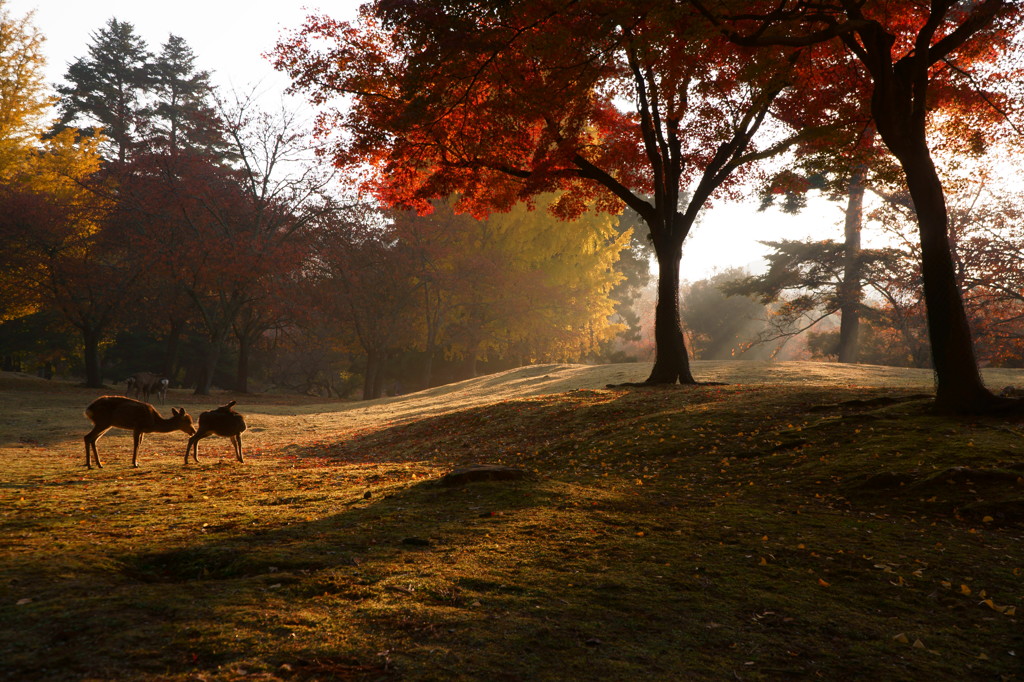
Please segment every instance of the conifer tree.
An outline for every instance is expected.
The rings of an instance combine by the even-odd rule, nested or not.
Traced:
[[[58,86],[61,115],[57,125],[59,130],[74,125],[88,132],[97,132],[100,128],[107,141],[104,145],[105,156],[122,164],[128,160],[133,149],[139,143],[139,130],[144,104],[144,96],[152,81],[151,55],[144,40],[136,34],[132,24],[112,18],[104,27],[91,35],[92,43],[88,48],[88,56],[80,58],[70,65],[65,76],[66,84]]]
[[[154,146],[172,153],[184,150],[214,153],[224,148],[223,130],[212,101],[214,88],[210,81],[210,72],[198,69],[196,65],[197,56],[182,37],[171,34],[152,64],[152,89],[154,100],[146,112],[151,118],[151,135]]]

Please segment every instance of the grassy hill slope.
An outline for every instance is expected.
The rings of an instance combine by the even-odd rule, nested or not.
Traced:
[[[0,679],[353,679],[468,680],[647,679],[1019,679],[1024,645],[1019,613],[1024,606],[1024,427],[1002,419],[952,420],[929,412],[930,373],[809,363],[696,363],[699,378],[729,383],[723,386],[609,389],[604,385],[645,378],[646,365],[531,367],[374,403],[326,403],[313,399],[219,395],[209,400],[175,390],[170,401],[197,413],[233,398],[248,419],[245,465],[233,462],[226,439],[203,440],[200,465],[183,466],[184,434],[149,436],[137,469],[130,469],[130,435],[110,433],[98,442],[105,469],[85,470],[82,409],[97,392],[23,377],[0,376],[0,623]],[[437,478],[458,465],[483,462],[513,465],[529,473],[525,480],[442,487]],[[1019,372],[989,374],[992,386],[1021,383]]]

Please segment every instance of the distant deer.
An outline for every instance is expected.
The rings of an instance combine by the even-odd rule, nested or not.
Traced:
[[[169,381],[157,374],[149,372],[138,372],[129,377],[126,382],[126,395],[131,398],[134,393],[134,397],[142,400],[148,402],[151,395],[155,393],[163,402],[166,397],[166,392]]]
[[[166,378],[159,378],[155,384],[153,385],[151,390],[152,394],[159,398],[161,404],[165,404],[167,391],[169,384],[169,380]]]
[[[137,459],[138,449],[146,433],[168,433],[179,430],[190,436],[196,433],[191,417],[181,408],[172,408],[172,417],[168,419],[162,418],[153,405],[122,396],[106,396],[95,399],[85,410],[85,416],[93,422],[94,428],[84,436],[87,468],[92,468],[90,454],[95,458],[96,465],[102,468],[96,447],[96,442],[105,432],[114,427],[133,431],[133,440],[132,467],[138,467]]]
[[[214,410],[200,413],[197,431],[188,439],[184,462],[187,467],[190,451],[194,461],[198,463],[198,441],[213,434],[230,438],[238,461],[243,463],[242,447],[240,434],[247,429],[243,416],[232,409],[237,401],[230,402]]]

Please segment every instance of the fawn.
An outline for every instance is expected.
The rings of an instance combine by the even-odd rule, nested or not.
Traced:
[[[167,433],[179,430],[191,436],[196,433],[192,420],[183,408],[172,408],[172,416],[168,419],[162,418],[153,405],[122,396],[106,396],[95,399],[85,410],[85,414],[94,424],[93,429],[84,437],[87,468],[91,468],[90,453],[95,459],[96,465],[102,468],[96,447],[96,442],[105,432],[114,427],[132,430],[134,442],[132,460],[132,467],[138,467],[137,459],[138,449],[146,433]]]
[[[214,410],[201,413],[198,422],[198,430],[188,439],[184,462],[188,466],[190,451],[194,461],[198,463],[198,440],[214,434],[225,437],[229,437],[234,448],[236,457],[239,462],[243,462],[241,439],[240,434],[247,429],[243,416],[232,409],[237,401],[230,402]]]

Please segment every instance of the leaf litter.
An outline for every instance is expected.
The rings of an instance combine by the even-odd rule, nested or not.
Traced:
[[[955,421],[930,413],[919,373],[871,368],[872,388],[852,369],[806,363],[773,365],[770,384],[759,381],[757,363],[698,363],[697,370],[731,383],[715,387],[606,389],[610,371],[635,381],[644,366],[527,368],[534,382],[515,372],[446,389],[447,401],[429,392],[368,405],[268,396],[233,396],[253,426],[245,466],[233,462],[227,442],[205,441],[199,467],[181,467],[182,438],[148,437],[140,470],[126,467],[131,438],[104,437],[106,469],[86,473],[79,464],[85,389],[37,390],[38,380],[3,378],[0,393],[21,412],[0,427],[5,467],[0,479],[0,619],[0,656],[11,675],[45,679],[485,679],[653,676],[693,679],[851,678],[873,674],[884,679],[1016,679],[1022,647],[1017,611],[1024,596],[1021,541],[1020,426],[991,420]],[[458,465],[485,462],[524,467],[533,478],[444,489],[434,481]],[[178,393],[171,398],[195,410],[224,401]],[[59,415],[48,437],[40,435],[35,408]]]

